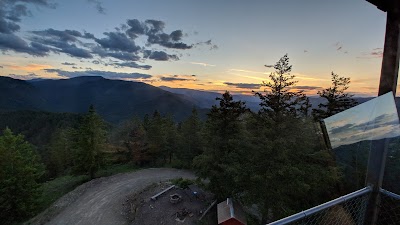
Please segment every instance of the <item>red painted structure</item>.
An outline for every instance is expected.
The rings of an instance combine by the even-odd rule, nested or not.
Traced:
[[[247,225],[246,218],[245,214],[240,204],[234,201],[230,198],[227,198],[227,200],[218,204],[217,208],[218,216],[218,224],[221,225]]]

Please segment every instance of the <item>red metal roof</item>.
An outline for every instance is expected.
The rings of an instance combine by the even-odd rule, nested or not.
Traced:
[[[245,214],[240,204],[234,201],[230,198],[227,198],[227,200],[218,204],[217,208],[218,216],[218,224],[224,224],[222,225],[229,224],[236,224],[238,223],[233,223],[232,219],[238,222],[243,225],[246,225],[247,223]]]

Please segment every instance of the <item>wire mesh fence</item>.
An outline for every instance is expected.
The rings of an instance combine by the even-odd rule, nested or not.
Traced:
[[[369,189],[365,188],[352,194],[336,199],[332,201],[297,214],[286,218],[282,220],[271,223],[271,225],[278,225],[276,224],[285,225],[287,224],[292,225],[360,225],[364,224],[364,221],[367,204],[369,200],[370,194]],[[353,197],[347,197],[351,195]]]
[[[381,199],[379,207],[379,211],[377,225],[396,225],[400,224],[400,196],[396,196],[396,194],[390,194],[390,192],[385,191],[381,191]]]
[[[388,153],[385,168],[385,172],[384,174],[382,187],[387,190],[389,190],[395,193],[400,193],[400,137],[396,137],[398,138],[392,138],[389,142]]]

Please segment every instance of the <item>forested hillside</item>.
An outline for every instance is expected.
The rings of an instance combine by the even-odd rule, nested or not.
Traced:
[[[144,83],[118,80],[111,80],[96,76],[94,77],[80,77],[68,79],[54,80],[42,80],[24,81],[6,77],[0,77],[0,89],[0,111],[29,110],[36,110],[52,112],[61,112],[84,113],[90,104],[94,105],[99,113],[105,120],[113,123],[117,123],[135,116],[142,117],[157,110],[163,114],[170,114],[175,121],[179,121],[188,116],[192,108],[198,105],[178,95]],[[204,110],[198,109],[205,115]]]
[[[250,110],[245,102],[226,92],[215,99],[216,103],[207,112],[206,118],[202,118],[202,111],[190,104],[189,100],[182,97],[145,84],[103,79],[99,77],[85,77],[59,81],[45,80],[26,82],[6,79],[11,91],[19,87],[33,95],[19,95],[18,100],[3,97],[2,101],[8,103],[7,110],[16,110],[32,97],[42,101],[33,101],[31,106],[45,109],[52,112],[28,111],[0,111],[0,155],[0,171],[13,171],[0,173],[1,188],[6,213],[0,214],[0,219],[9,224],[26,219],[42,210],[59,197],[59,188],[64,187],[62,194],[66,193],[82,182],[107,174],[113,174],[113,168],[133,169],[151,167],[173,167],[194,170],[199,178],[207,180],[205,186],[220,201],[232,196],[246,206],[256,206],[259,212],[259,218],[249,215],[252,221],[266,223],[292,214],[351,192],[363,186],[370,142],[361,142],[329,150],[322,140],[318,121],[357,105],[357,101],[346,91],[351,79],[332,73],[332,86],[317,92],[322,100],[313,108],[310,100],[303,91],[293,91],[292,87],[296,84],[295,76],[290,75],[291,67],[286,54],[275,65],[275,72],[270,74],[269,81],[262,84],[269,91],[253,93],[260,103],[259,111]],[[399,163],[399,138],[391,141],[384,185],[391,186],[393,191],[400,188],[397,181],[400,173]],[[52,189],[48,187],[52,180],[65,182]],[[11,193],[14,186],[19,188],[20,195],[15,198]],[[25,199],[23,194],[30,194],[37,197]],[[71,110],[80,114],[55,112]],[[16,205],[15,201],[22,201],[26,206]],[[48,195],[57,196],[49,200]],[[26,177],[23,171],[30,171]],[[36,96],[47,96],[42,99]]]

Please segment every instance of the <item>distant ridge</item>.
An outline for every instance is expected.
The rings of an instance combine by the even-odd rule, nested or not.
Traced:
[[[210,91],[206,91],[190,89],[182,88],[172,88],[164,86],[160,86],[161,89],[174,93],[182,95],[189,100],[196,103],[201,107],[206,108],[211,108],[212,105],[214,105],[218,104],[217,97],[221,97],[221,93],[214,92]],[[240,100],[246,102],[246,106],[250,108],[250,109],[254,111],[258,111],[260,107],[259,104],[259,99],[253,95],[245,95],[233,94],[233,99],[236,101]]]
[[[180,121],[186,118],[190,115],[192,108],[197,108],[201,117],[204,119],[206,114],[211,106],[219,104],[215,97],[220,97],[221,93],[181,88],[172,88],[164,86],[159,87],[155,87],[146,83],[107,79],[100,76],[86,76],[67,79],[49,80],[51,79],[37,79],[25,81],[8,77],[0,76],[0,112],[5,112],[21,110],[29,110],[55,112],[83,113],[87,111],[90,104],[94,105],[98,113],[106,120],[112,123],[117,123],[131,118],[135,116],[142,118],[146,114],[151,114],[156,110],[165,115],[171,115],[175,121]],[[234,95],[234,100],[241,100],[246,102],[246,106],[256,113],[260,107],[258,98],[250,95]],[[314,109],[324,100],[318,97],[310,97],[310,102]],[[372,99],[371,98],[355,98],[360,103]],[[396,103],[400,103],[400,99],[396,98]]]
[[[100,76],[90,76],[56,80],[39,79],[26,81],[0,76],[0,111],[31,110],[37,110],[53,112],[60,112],[83,113],[87,111],[90,104],[93,104],[100,115],[109,122],[116,123],[137,116],[141,118],[146,114],[151,114],[156,110],[163,114],[171,115],[177,121],[182,120],[189,116],[193,107],[197,107],[205,115],[205,110],[201,109],[193,102],[184,97],[141,82],[136,82],[106,79]]]
[[[216,97],[220,97],[221,95],[220,93],[208,91],[204,91],[182,88],[172,88],[164,86],[160,86],[161,89],[184,96],[189,100],[196,103],[200,106],[205,108],[209,108],[213,105],[218,104],[218,101],[215,100]],[[234,94],[232,99],[237,100],[245,101],[248,108],[255,112],[261,109],[259,105],[260,101],[257,97],[250,95],[246,95]],[[313,108],[317,108],[319,104],[326,101],[318,96],[309,96],[310,102]],[[355,100],[359,103],[363,103],[373,98],[374,97],[355,97]],[[400,99],[396,97],[396,104],[399,108],[400,104]]]

